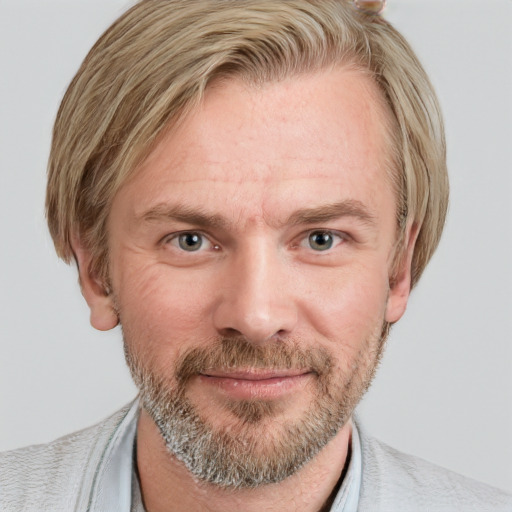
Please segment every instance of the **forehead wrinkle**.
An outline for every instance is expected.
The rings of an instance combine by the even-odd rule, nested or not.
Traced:
[[[307,175],[297,173],[292,175],[289,169],[273,165],[269,166],[256,176],[248,177],[241,165],[239,169],[231,169],[228,177],[224,161],[218,161],[216,166],[209,167],[212,175],[208,177],[194,177],[194,171],[186,168],[177,169],[175,167],[167,172],[168,176],[165,180],[166,183],[180,184],[199,183],[205,182],[213,184],[217,183],[228,184],[260,184],[265,187],[273,183],[285,182],[314,181],[323,178],[343,184],[343,173],[340,171],[339,177],[334,177],[327,171],[318,170],[312,167],[310,170],[311,174]],[[294,158],[297,162],[304,163],[304,159],[298,158]],[[173,175],[179,170],[179,178],[174,179]],[[290,175],[284,177],[285,172]],[[190,173],[191,177],[187,177]]]

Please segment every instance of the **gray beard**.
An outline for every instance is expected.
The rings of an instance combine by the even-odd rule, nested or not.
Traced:
[[[158,427],[170,453],[180,460],[193,475],[202,481],[222,487],[235,489],[252,488],[281,481],[295,473],[317,455],[348,421],[356,405],[369,386],[382,352],[382,339],[375,335],[362,349],[351,375],[335,375],[332,357],[325,350],[317,349],[305,351],[281,341],[261,346],[253,345],[242,337],[221,339],[207,349],[194,349],[184,354],[176,363],[174,385],[145,367],[139,358],[132,355],[125,341],[126,359],[134,380],[140,391],[142,405]],[[216,428],[202,417],[186,394],[189,379],[209,369],[230,369],[243,367],[283,369],[313,369],[315,391],[310,406],[299,420],[286,422],[271,422],[277,411],[274,401],[258,400],[240,400],[229,402],[225,406],[233,418],[222,429]],[[264,428],[271,423],[273,428]]]

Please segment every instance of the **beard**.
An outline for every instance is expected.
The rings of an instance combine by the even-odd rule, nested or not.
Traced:
[[[317,455],[348,421],[355,407],[368,388],[379,363],[388,329],[387,324],[366,340],[346,375],[340,375],[332,355],[323,348],[302,349],[298,342],[273,341],[263,345],[254,345],[243,337],[220,338],[208,344],[208,348],[194,348],[183,353],[175,363],[173,378],[156,372],[131,350],[125,335],[125,356],[135,383],[139,389],[142,405],[159,429],[168,450],[199,480],[221,487],[235,489],[252,488],[281,481],[295,473]],[[232,370],[242,368],[254,368],[272,370],[308,370],[312,377],[313,392],[310,402],[300,418],[286,421],[286,404],[269,399],[227,400],[219,413],[230,416],[221,427],[216,427],[211,420],[204,416],[187,395],[190,380],[211,370]]]

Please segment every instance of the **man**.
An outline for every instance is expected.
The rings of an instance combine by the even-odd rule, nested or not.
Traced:
[[[93,326],[103,331],[122,324],[128,366],[140,391],[140,400],[97,426],[51,444],[5,454],[1,465],[2,507],[8,510],[401,510],[511,510],[512,502],[506,495],[394,451],[372,439],[351,419],[353,410],[370,383],[390,326],[403,315],[411,287],[416,283],[436,247],[444,224],[448,192],[443,131],[435,96],[419,63],[403,39],[379,16],[365,11],[362,3],[252,0],[178,1],[142,1],[117,21],[92,49],[65,96],[54,129],[47,200],[49,226],[59,254],[66,260],[75,258]]]

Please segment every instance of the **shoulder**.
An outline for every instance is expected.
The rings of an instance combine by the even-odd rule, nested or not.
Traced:
[[[497,511],[512,512],[512,496],[502,491],[458,474],[414,456],[402,453],[369,436],[358,426],[361,441],[362,455],[362,484],[359,510],[363,512],[412,511],[447,512],[456,510],[473,511]]]
[[[31,446],[11,451],[0,453],[0,510],[4,512],[19,511],[74,510],[82,489],[87,487],[85,480],[94,478],[94,469],[100,461],[106,445],[131,406],[130,404],[103,421],[93,426],[66,436],[47,444]]]

